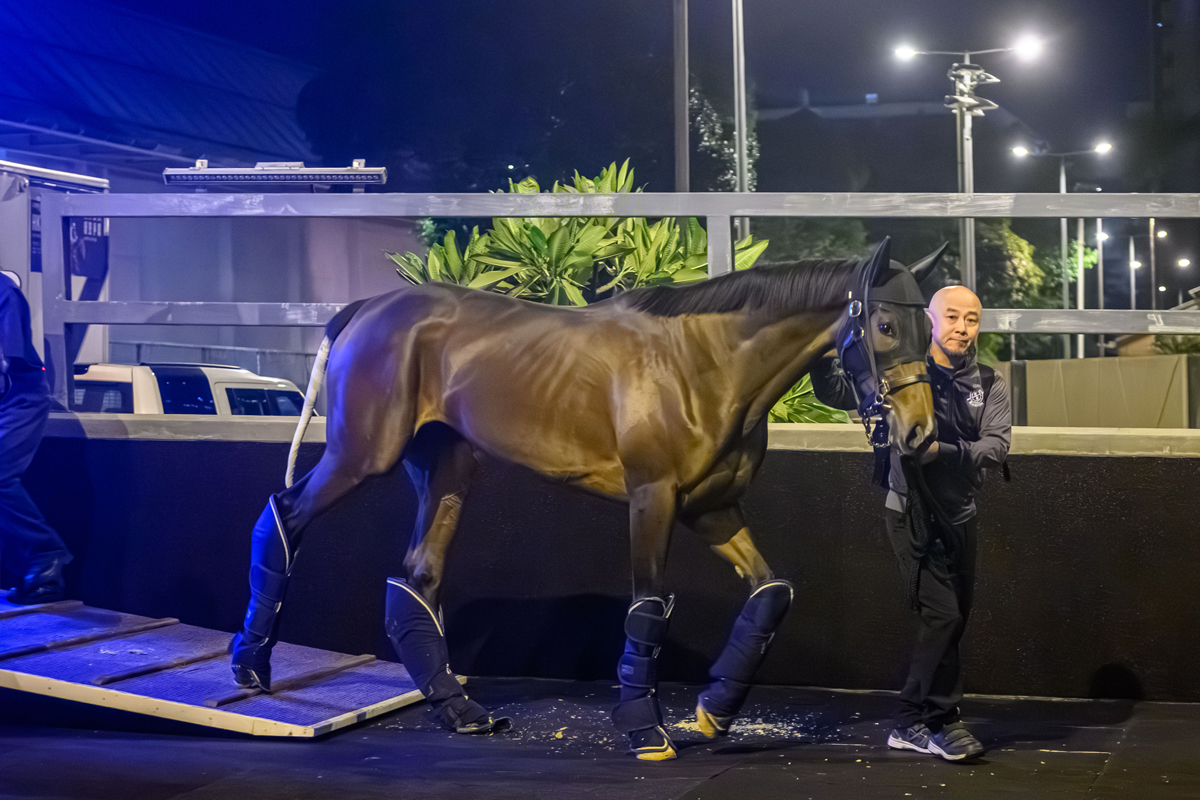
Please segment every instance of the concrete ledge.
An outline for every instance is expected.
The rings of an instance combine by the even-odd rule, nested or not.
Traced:
[[[223,441],[291,442],[296,428],[297,417],[227,417],[192,415],[109,414],[95,413],[51,413],[45,436],[65,438],[172,440]],[[306,432],[305,442],[323,443],[325,439],[325,418],[313,417]]]
[[[236,418],[190,415],[84,414],[56,413],[50,415],[46,436],[63,438],[279,442],[290,443],[296,427],[296,418],[241,417]],[[1012,454],[1120,457],[1177,457],[1200,458],[1200,429],[1070,428],[1018,427],[1014,429]],[[788,424],[770,424],[769,448],[773,449],[824,452],[870,452],[863,427],[859,424]],[[325,440],[325,418],[317,417],[310,422],[304,442],[322,444]]]
[[[1161,428],[1064,428],[1023,426],[1014,428],[1011,454],[1106,457],[1200,457],[1200,430]],[[773,449],[848,452],[868,452],[869,448],[862,424],[788,424],[770,424],[769,446]]]

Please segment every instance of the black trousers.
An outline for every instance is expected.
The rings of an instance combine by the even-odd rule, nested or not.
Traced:
[[[919,565],[918,608],[918,632],[906,680],[900,695],[900,707],[896,717],[896,726],[901,729],[923,722],[934,732],[959,719],[958,705],[964,695],[959,645],[972,608],[975,576],[976,544],[975,522],[973,518],[964,523],[947,527],[931,546]],[[907,579],[911,563],[909,520],[907,515],[888,509],[886,516],[888,537],[901,563],[901,570]]]
[[[32,558],[67,549],[56,531],[50,526],[21,483],[21,478],[38,449],[49,413],[49,402],[44,393],[28,393],[10,392],[0,403],[0,548],[9,568],[22,575]]]

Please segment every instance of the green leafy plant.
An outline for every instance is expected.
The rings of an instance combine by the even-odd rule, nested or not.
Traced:
[[[775,405],[769,412],[768,421],[778,423],[847,423],[851,421],[849,415],[844,411],[829,407],[821,403],[816,397],[812,387],[810,377],[806,374],[802,380],[790,389]]]
[[[653,285],[691,282],[707,277],[707,234],[695,218],[688,218],[681,231],[678,221],[668,217],[651,224],[644,218],[539,217],[535,218],[494,218],[490,232],[481,235],[475,227],[464,251],[459,251],[452,230],[423,257],[413,253],[387,253],[401,276],[413,283],[440,281],[490,290],[556,305],[586,305],[585,290],[591,286],[597,293]],[[554,182],[551,193],[626,193],[634,191],[634,174],[627,160],[619,168],[614,161],[595,178],[586,178],[576,171],[571,183]],[[735,244],[734,269],[750,268],[762,254],[770,242],[749,237]],[[539,194],[543,188],[530,176],[519,182],[509,181],[509,193]]]
[[[1192,354],[1200,354],[1200,336],[1192,335],[1159,334],[1155,336],[1153,347],[1156,353],[1167,355]]]
[[[690,217],[682,229],[674,218],[665,218],[650,226],[643,217],[624,220],[618,229],[622,251],[606,262],[605,266],[612,278],[597,291],[603,292],[615,287],[628,288],[669,284],[683,284],[705,279],[708,275],[708,236],[695,217]],[[734,245],[734,268],[738,270],[749,268],[757,261],[769,244],[769,240],[757,240],[751,235]]]

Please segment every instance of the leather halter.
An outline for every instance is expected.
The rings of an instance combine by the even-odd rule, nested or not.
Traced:
[[[866,285],[860,290],[851,290],[849,297],[848,316],[844,325],[844,333],[840,336],[837,348],[843,367],[847,369],[860,416],[867,431],[868,439],[875,443],[871,435],[870,420],[883,420],[884,414],[889,407],[888,399],[891,394],[902,388],[913,384],[930,382],[927,371],[921,371],[894,381],[887,380],[881,373],[868,327],[870,323],[870,286]],[[853,369],[862,365],[853,364],[853,355],[867,362],[871,375],[870,392],[861,391],[863,380]]]

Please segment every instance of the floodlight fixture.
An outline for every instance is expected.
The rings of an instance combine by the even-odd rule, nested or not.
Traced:
[[[1105,232],[1100,232],[1097,236],[1098,241],[1107,241],[1109,238],[1109,234]]]
[[[168,185],[200,187],[217,184],[279,184],[320,185],[347,184],[353,186],[356,191],[362,191],[366,185],[384,185],[387,179],[386,167],[367,167],[364,159],[354,159],[351,167],[309,168],[302,162],[259,162],[252,168],[209,167],[207,159],[199,159],[194,167],[184,168],[168,168],[163,171],[164,182]]]
[[[1036,37],[1027,35],[1018,40],[1011,49],[1015,52],[1018,57],[1022,60],[1028,61],[1036,58],[1040,55],[1044,48],[1042,40]]]
[[[897,58],[903,61],[907,61],[913,59],[919,52],[912,47],[907,45],[901,45],[895,49],[894,53]]]
[[[1166,238],[1168,232],[1164,229],[1160,229],[1155,232],[1158,239]]]
[[[1112,150],[1112,144],[1107,142],[1101,142],[1096,145],[1093,149],[1095,153],[1102,154],[1106,154]]]
[[[1030,153],[1029,149],[1023,146],[1016,146],[1012,148],[1013,154],[1018,157],[1027,157]]]
[[[1142,266],[1142,262],[1136,260],[1132,260],[1130,264],[1131,269],[1137,269]]]
[[[1158,291],[1160,292],[1164,292],[1166,291],[1166,287],[1161,285],[1158,287]]]
[[[1183,268],[1189,267],[1191,263],[1188,258],[1182,258],[1177,261],[1178,267]]]

